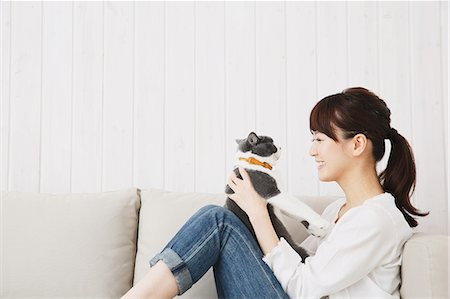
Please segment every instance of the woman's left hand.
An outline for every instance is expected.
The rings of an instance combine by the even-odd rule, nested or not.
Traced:
[[[228,179],[228,184],[230,188],[234,191],[234,194],[229,194],[228,197],[232,199],[244,212],[246,212],[250,219],[262,213],[263,212],[267,212],[267,201],[258,194],[255,190],[248,174],[244,168],[239,167],[239,171],[243,179],[242,180],[237,177],[233,171],[230,175]]]

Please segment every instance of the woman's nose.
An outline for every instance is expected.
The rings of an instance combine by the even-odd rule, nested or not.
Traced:
[[[309,150],[309,154],[310,156],[314,156],[318,154],[317,153],[316,148],[314,144],[312,144]]]

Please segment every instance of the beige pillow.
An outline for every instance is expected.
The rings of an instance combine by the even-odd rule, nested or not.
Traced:
[[[124,294],[131,286],[136,248],[138,213],[140,203],[137,188],[120,191],[89,194],[52,195],[48,194],[11,192],[2,194],[3,215],[2,226],[2,248],[3,259],[2,298],[34,297],[83,298],[90,297],[117,298]]]
[[[168,242],[189,218],[200,208],[208,204],[225,205],[226,194],[191,193],[171,192],[154,189],[150,189],[141,191],[141,205],[139,225],[138,248],[136,259],[134,285],[145,275],[150,268],[149,261],[154,255],[161,251]],[[182,297],[187,298],[217,298],[212,268],[194,286],[185,293]]]

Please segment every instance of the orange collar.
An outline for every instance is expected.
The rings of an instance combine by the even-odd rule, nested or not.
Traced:
[[[271,170],[272,170],[272,166],[268,163],[266,162],[262,162],[258,160],[257,159],[252,157],[246,158],[240,157],[239,160],[243,160],[251,164],[262,166]]]

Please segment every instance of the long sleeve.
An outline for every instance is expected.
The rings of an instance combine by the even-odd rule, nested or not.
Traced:
[[[315,255],[307,258],[305,263],[301,263],[301,259],[285,240],[281,239],[277,246],[267,255],[263,259],[272,270],[286,292],[292,298],[318,298],[338,292],[350,286],[369,274],[373,269],[382,264],[384,260],[392,259],[396,252],[395,248],[398,242],[398,237],[393,227],[393,222],[388,215],[377,209],[372,209],[357,207],[347,212],[347,215],[338,222],[329,235],[318,247]]]

